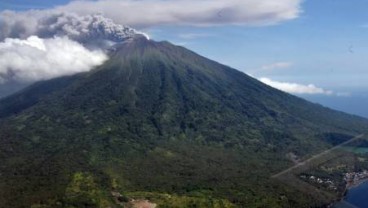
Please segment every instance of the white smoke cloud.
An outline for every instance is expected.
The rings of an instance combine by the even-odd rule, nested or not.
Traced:
[[[291,62],[277,62],[275,63],[270,64],[266,65],[264,65],[259,69],[263,71],[268,71],[278,69],[284,69],[289,68],[294,64]]]
[[[306,85],[296,83],[282,82],[275,81],[265,77],[261,77],[263,78],[259,78],[260,81],[270,86],[283,91],[294,94],[316,94],[333,95],[334,93],[333,91],[322,89],[324,88],[320,88],[312,84]]]
[[[61,11],[75,12],[82,15],[101,12],[106,16],[121,24],[127,24],[136,27],[143,27],[169,24],[174,25],[214,26],[215,25],[226,25],[230,24],[239,25],[257,26],[270,25],[297,18],[301,12],[301,6],[302,0],[169,0],[171,1],[163,0],[99,0],[95,1],[73,1],[67,5],[56,8],[56,10]]]
[[[98,65],[102,64],[108,57],[100,50],[91,51],[85,48],[81,44],[71,40],[67,37],[56,37],[48,39],[42,39],[36,36],[32,36],[26,39],[16,39],[8,38],[3,42],[0,43],[0,81],[4,83],[11,80],[29,82],[53,78],[61,76],[74,74],[80,72],[85,72]]]

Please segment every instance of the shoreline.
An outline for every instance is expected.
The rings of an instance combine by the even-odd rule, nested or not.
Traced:
[[[346,184],[345,190],[342,192],[342,196],[340,197],[335,201],[331,203],[328,207],[333,208],[339,203],[348,202],[345,199],[347,195],[348,191],[361,185],[364,183],[368,182],[368,178],[365,178],[360,180],[352,182]]]
[[[363,178],[365,179],[362,179],[355,181],[351,183],[347,183],[346,188],[344,193],[351,189],[356,187],[362,184],[363,183],[368,182],[368,178]]]

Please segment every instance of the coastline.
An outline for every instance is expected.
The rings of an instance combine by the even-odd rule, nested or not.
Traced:
[[[328,207],[332,208],[336,208],[341,206],[343,203],[345,207],[348,207],[350,205],[345,199],[348,193],[348,191],[361,185],[364,183],[368,182],[368,178],[365,178],[363,179],[347,183],[344,191],[343,192],[341,197],[340,197],[335,201],[331,203]]]
[[[365,179],[361,179],[353,182],[347,183],[346,188],[344,192],[344,196],[345,196],[345,192],[346,192],[350,189],[354,188],[362,184],[363,183],[368,182],[368,178],[363,178]]]

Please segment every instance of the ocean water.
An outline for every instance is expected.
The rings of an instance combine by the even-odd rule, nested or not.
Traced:
[[[366,181],[358,186],[353,188],[348,191],[346,196],[345,199],[347,202],[359,208],[368,208],[368,181]]]

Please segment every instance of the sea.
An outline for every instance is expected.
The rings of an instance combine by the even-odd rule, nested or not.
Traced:
[[[368,208],[368,181],[364,182],[359,185],[348,190],[347,194],[343,201],[335,205],[334,208]]]

